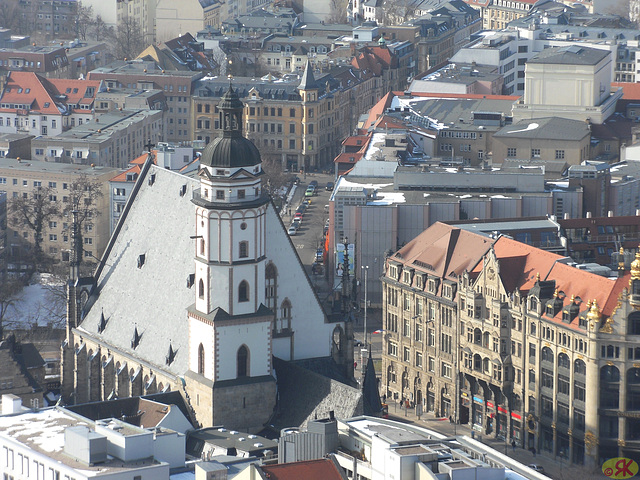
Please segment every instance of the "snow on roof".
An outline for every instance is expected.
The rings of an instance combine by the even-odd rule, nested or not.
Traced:
[[[508,131],[505,133],[516,133],[528,131],[536,129],[539,127],[539,124],[534,122],[531,122],[526,128],[515,130]]]
[[[404,193],[400,192],[379,192],[375,200],[368,202],[367,205],[389,205],[399,203],[406,203]]]
[[[346,187],[359,187],[365,189],[375,189],[384,188],[393,185],[393,182],[389,183],[381,183],[377,184],[371,183],[359,183],[350,181],[344,176],[339,179],[337,187],[339,188]]]

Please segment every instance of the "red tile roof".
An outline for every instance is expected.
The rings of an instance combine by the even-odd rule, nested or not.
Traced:
[[[10,71],[0,101],[4,103],[23,105],[29,105],[31,110],[44,114],[57,115],[61,114],[61,110],[69,108],[73,111],[81,111],[76,109],[76,105],[91,105],[100,89],[103,82],[99,81],[60,79],[48,79],[31,72]],[[93,88],[93,93],[87,94],[87,88]],[[13,111],[16,109],[3,109],[3,111]]]
[[[640,83],[616,82],[611,82],[612,87],[621,87],[623,90],[623,99],[636,100],[640,100]]]
[[[111,182],[127,182],[127,176],[134,173],[136,180],[139,175],[141,171],[142,167],[146,160],[148,155],[147,153],[144,153],[130,162],[129,161],[130,168],[117,174],[117,175],[110,179]],[[153,156],[154,163],[157,163],[157,150],[152,150],[154,157]]]
[[[395,96],[394,92],[389,92],[384,96],[370,109],[368,117],[363,126],[363,129],[368,129],[372,125],[373,125],[380,115],[381,116],[390,106],[392,101]]]
[[[396,253],[391,259],[442,278],[456,279],[466,270],[472,271],[489,249],[494,240],[488,237],[437,222],[423,232]]]
[[[334,163],[355,163],[361,159],[365,153],[361,152],[355,152],[353,153],[342,153],[337,156],[334,160]],[[351,158],[355,158],[352,162]]]
[[[273,480],[342,480],[345,478],[334,462],[329,459],[314,460],[297,462],[266,466],[266,465],[259,467],[268,479]]]
[[[366,135],[356,135],[354,136],[350,136],[345,139],[342,143],[343,146],[364,146],[368,142],[370,137]]]

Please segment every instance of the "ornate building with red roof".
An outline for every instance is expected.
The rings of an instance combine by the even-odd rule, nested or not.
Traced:
[[[616,278],[608,278],[573,267],[570,259],[504,237],[490,238],[436,223],[387,259],[383,279],[383,312],[384,330],[382,391],[389,399],[410,401],[423,409],[468,425],[480,434],[495,436],[569,463],[595,465],[615,456],[637,458],[640,452],[640,312],[640,252],[630,266],[621,261]]]

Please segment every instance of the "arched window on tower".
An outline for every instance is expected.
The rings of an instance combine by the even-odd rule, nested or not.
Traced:
[[[200,241],[200,255],[204,256],[205,252],[205,243],[204,239],[201,238]]]
[[[247,281],[243,280],[239,285],[238,292],[238,301],[241,302],[245,302],[249,301],[249,286]]]
[[[244,344],[238,349],[237,356],[237,378],[248,376],[249,368],[249,353],[247,348]]]
[[[198,349],[198,372],[199,374],[204,375],[204,362],[205,364],[204,349],[202,343],[200,343]]]
[[[200,299],[204,299],[204,283],[202,279],[199,280],[198,289],[198,294]]]
[[[277,269],[273,263],[268,263],[265,269],[265,298],[266,306],[270,309],[275,312],[277,303]]]
[[[239,258],[247,258],[248,256],[248,242],[246,241],[241,241],[239,244]]]

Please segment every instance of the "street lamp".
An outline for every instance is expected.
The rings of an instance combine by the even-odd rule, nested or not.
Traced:
[[[361,266],[361,268],[364,272],[364,345],[366,349],[368,344],[367,339],[367,286],[368,272],[369,266]]]

